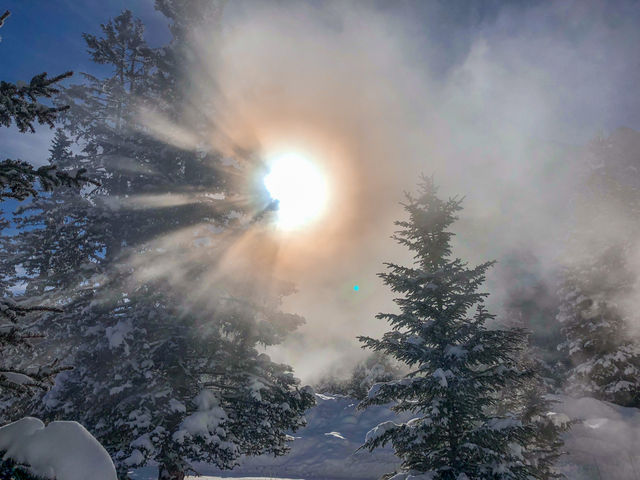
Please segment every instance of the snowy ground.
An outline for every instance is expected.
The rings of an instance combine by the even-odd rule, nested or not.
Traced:
[[[345,397],[318,395],[318,405],[308,415],[309,426],[297,433],[290,455],[278,458],[262,457],[245,460],[241,466],[231,472],[221,472],[202,464],[198,469],[208,480],[226,477],[259,478],[316,479],[336,480],[345,479],[374,479],[387,472],[393,471],[398,461],[390,449],[380,450],[373,453],[355,451],[361,444],[367,431],[380,422],[393,419],[394,414],[384,407],[372,408],[362,413],[355,410],[356,401]],[[640,480],[640,410],[621,407],[589,398],[573,399],[566,397],[557,397],[556,412],[565,414],[573,419],[581,419],[567,436],[565,448],[569,453],[563,459],[560,466],[569,480]],[[138,471],[137,480],[155,479],[157,474],[151,470]]]
[[[568,453],[561,462],[565,475],[572,480],[640,480],[640,409],[626,408],[589,398],[575,399],[560,397],[561,402],[557,406],[557,410],[573,419],[581,419],[566,436],[565,449]]]
[[[304,480],[302,479],[291,479],[279,478],[277,479],[273,477],[234,477],[238,480]],[[221,480],[228,477],[203,476],[202,476],[198,477],[186,477],[186,480]]]

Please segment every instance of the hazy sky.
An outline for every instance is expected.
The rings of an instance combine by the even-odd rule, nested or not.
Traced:
[[[215,82],[222,107],[215,123],[240,145],[267,151],[283,143],[300,143],[328,169],[335,187],[331,214],[293,248],[283,242],[279,255],[294,266],[288,273],[301,290],[287,304],[309,322],[282,352],[282,357],[295,365],[306,379],[322,365],[342,365],[358,351],[352,347],[356,334],[378,334],[387,327],[373,318],[376,312],[393,308],[390,295],[375,276],[384,261],[407,261],[407,255],[388,238],[401,211],[402,190],[412,190],[420,173],[435,174],[444,195],[466,195],[465,208],[456,229],[457,254],[473,263],[495,258],[501,260],[514,251],[530,250],[541,259],[542,276],[567,258],[564,243],[571,212],[570,201],[575,178],[574,146],[583,144],[597,134],[623,125],[638,128],[640,108],[633,89],[640,77],[636,46],[639,39],[639,4],[602,2],[486,3],[482,10],[474,2],[387,2],[314,2],[307,4],[288,2],[239,2],[227,11],[225,35],[221,47],[212,48],[207,34],[195,34],[204,59],[211,54],[211,68],[201,75],[193,74],[199,95]],[[496,314],[504,291],[498,264],[488,281]]]
[[[202,65],[188,74],[193,109],[198,108],[202,97],[210,95],[220,108],[209,114],[214,128],[237,146],[267,153],[284,145],[304,149],[327,170],[334,189],[330,212],[309,234],[281,242],[278,273],[294,279],[300,291],[288,300],[287,307],[307,318],[307,325],[275,356],[294,364],[304,379],[313,379],[313,372],[358,356],[355,335],[380,333],[386,326],[373,318],[378,311],[392,308],[391,297],[375,276],[384,261],[407,259],[388,237],[401,213],[402,190],[413,190],[419,173],[434,174],[444,196],[460,194],[467,197],[458,229],[457,254],[473,262],[502,257],[514,249],[532,249],[550,269],[562,253],[562,239],[573,178],[572,150],[602,132],[625,126],[640,129],[640,54],[640,3],[628,1],[499,2],[427,1],[258,1],[230,0],[224,13],[222,38],[212,36],[211,29],[194,30],[193,37]],[[0,71],[6,80],[26,79],[36,72],[97,71],[87,58],[80,33],[99,31],[99,24],[126,7],[144,19],[153,45],[168,38],[164,18],[153,10],[152,1],[28,1],[7,2],[14,14],[0,32]],[[4,155],[38,161],[46,155],[49,132],[24,137],[6,129],[0,131]],[[497,274],[487,286],[500,299],[500,287]],[[225,149],[212,132],[211,147]]]

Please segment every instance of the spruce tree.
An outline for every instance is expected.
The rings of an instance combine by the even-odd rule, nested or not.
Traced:
[[[573,395],[586,395],[625,406],[640,407],[640,343],[630,330],[633,320],[622,306],[622,301],[632,293],[636,278],[626,264],[627,255],[623,249],[612,247],[588,264],[586,260],[564,270],[560,289],[561,301],[557,318],[561,325],[565,341],[558,347],[567,354],[571,362],[567,378],[567,392]]]
[[[559,349],[571,359],[566,375],[567,392],[572,395],[586,395],[627,406],[640,407],[640,340],[637,329],[637,314],[634,306],[638,293],[638,277],[632,265],[638,248],[637,238],[640,231],[637,219],[640,212],[640,172],[637,167],[640,133],[626,128],[620,128],[607,137],[596,138],[584,151],[585,162],[574,199],[574,216],[569,237],[568,258],[559,276],[560,303],[557,318],[562,327],[564,340]]]
[[[371,387],[376,383],[389,381],[397,379],[402,376],[402,370],[396,362],[392,362],[389,357],[379,352],[374,351],[364,360],[356,364],[348,378],[344,379],[340,379],[333,375],[328,375],[322,378],[314,385],[314,389],[320,393],[335,394],[347,396],[359,400],[364,400]]]
[[[217,296],[215,316],[210,305],[181,307],[181,299],[156,285],[145,284],[128,290],[121,299],[97,302],[87,314],[101,316],[102,324],[96,323],[74,355],[74,370],[61,374],[46,399],[47,408],[58,416],[75,418],[87,425],[111,454],[124,479],[128,470],[153,462],[159,465],[159,479],[181,479],[193,469],[193,462],[207,462],[227,469],[235,467],[240,456],[264,453],[282,454],[287,451],[287,431],[294,431],[305,423],[301,414],[313,404],[313,397],[308,390],[300,388],[289,367],[271,362],[258,346],[278,343],[288,331],[299,324],[301,318],[280,313],[272,306],[263,303],[259,306],[248,302],[246,296],[222,294],[218,286],[212,286],[210,297]]]
[[[168,48],[151,49],[145,42],[143,24],[127,11],[101,26],[102,35],[84,35],[92,60],[112,68],[104,78],[85,74],[85,82],[63,90],[57,101],[71,105],[64,117],[65,134],[76,143],[76,156],[64,152],[62,134],[52,149],[65,165],[83,165],[102,182],[79,202],[52,197],[37,210],[30,210],[22,221],[19,247],[30,272],[25,277],[29,292],[39,292],[52,303],[63,305],[65,312],[41,325],[59,345],[67,346],[65,362],[75,368],[62,374],[44,399],[40,412],[50,419],[75,419],[87,426],[111,454],[123,479],[130,469],[156,462],[160,479],[182,479],[199,460],[232,469],[241,455],[282,454],[288,450],[289,433],[304,424],[303,412],[313,404],[313,395],[293,377],[290,367],[272,362],[261,350],[280,341],[303,320],[280,311],[281,298],[292,290],[286,286],[265,292],[254,271],[246,274],[242,283],[233,276],[211,283],[209,272],[227,252],[224,239],[231,245],[252,227],[238,218],[241,206],[213,199],[211,195],[234,196],[233,185],[216,168],[221,158],[215,151],[192,151],[171,146],[153,137],[138,120],[140,109],[152,106],[177,123],[182,118],[180,57],[174,54],[168,62]],[[57,247],[71,253],[50,278],[50,264],[45,256],[30,256],[35,244],[65,242]],[[173,194],[189,196],[191,202],[139,208],[128,202],[139,195],[154,199]],[[155,265],[168,266],[170,274],[182,275],[196,291],[208,286],[200,296],[177,287],[172,276],[144,276]],[[80,234],[58,236],[61,226],[47,221],[48,216],[70,220],[69,231]],[[176,235],[181,240],[158,247],[158,242]],[[92,218],[90,223],[75,226],[73,218]],[[50,284],[65,285],[65,289],[50,289]],[[198,242],[203,235],[215,244]]]
[[[535,374],[520,362],[519,357],[526,343],[526,332],[520,329],[489,329],[486,324],[494,318],[482,304],[487,294],[478,291],[493,261],[471,268],[459,258],[452,258],[452,233],[448,230],[462,206],[459,199],[440,200],[432,180],[425,178],[417,196],[408,195],[404,207],[410,219],[396,222],[400,228],[393,237],[414,254],[414,264],[409,267],[388,263],[388,272],[379,275],[397,296],[395,300],[400,313],[379,313],[376,318],[388,321],[393,328],[380,339],[359,336],[365,347],[384,352],[407,365],[409,372],[402,379],[374,385],[360,407],[392,403],[394,412],[413,412],[417,417],[406,423],[385,422],[370,431],[362,448],[372,450],[390,442],[403,463],[394,478],[407,478],[411,475],[421,475],[434,480],[464,480],[553,478],[549,465],[533,460],[532,453],[540,426],[528,420],[521,408],[501,413],[500,406],[505,403],[510,389],[522,387]]]
[[[18,233],[12,243],[11,261],[20,274],[14,276],[14,281],[23,282],[26,286],[25,294],[30,297],[37,297],[54,290],[68,297],[72,296],[72,290],[88,280],[94,274],[93,270],[100,259],[100,255],[103,245],[95,234],[92,224],[99,221],[96,210],[91,202],[91,191],[83,191],[79,185],[71,188],[57,189],[45,195],[40,195],[17,210],[14,220]],[[71,151],[72,142],[62,129],[56,129],[49,152],[48,165],[55,167],[56,171],[66,172],[75,170],[80,162]]]

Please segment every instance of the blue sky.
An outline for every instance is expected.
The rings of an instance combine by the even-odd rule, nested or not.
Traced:
[[[11,0],[0,3],[0,9],[11,11],[11,16],[0,30],[0,78],[7,81],[28,80],[35,74],[45,71],[52,75],[66,71],[100,73],[101,66],[91,63],[81,36],[83,32],[99,34],[100,24],[127,8],[144,20],[148,41],[152,44],[161,44],[169,38],[167,23],[163,16],[154,10],[152,0]],[[38,164],[44,163],[52,133],[47,127],[40,126],[35,134],[21,134],[14,128],[0,128],[0,158],[20,158]],[[78,75],[69,81],[77,81]]]
[[[131,10],[142,19],[147,29],[147,38],[152,43],[160,43],[170,37],[163,16],[154,10],[152,0],[146,0],[9,0],[1,3],[0,7],[11,11],[12,15],[0,31],[2,38],[0,45],[0,69],[3,79],[13,80],[29,78],[34,72],[45,71],[52,73],[68,70],[81,71],[91,70],[95,68],[89,60],[81,36],[83,32],[98,33],[100,25],[126,8]]]

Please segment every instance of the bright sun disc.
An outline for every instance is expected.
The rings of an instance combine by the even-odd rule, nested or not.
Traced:
[[[264,184],[272,199],[279,201],[278,210],[278,225],[284,229],[293,229],[304,225],[320,215],[324,209],[327,198],[327,188],[325,180],[322,174],[312,162],[297,154],[287,154],[276,157],[270,165],[270,170],[264,179]]]

